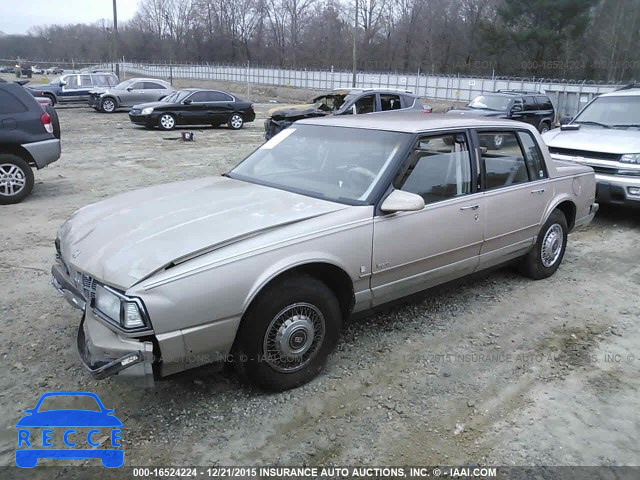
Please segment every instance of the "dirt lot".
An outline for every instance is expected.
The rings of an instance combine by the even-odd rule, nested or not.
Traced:
[[[155,390],[137,389],[112,380],[93,382],[80,365],[73,343],[80,316],[48,284],[57,227],[76,209],[119,192],[153,184],[219,174],[235,164],[262,141],[262,119],[269,104],[258,104],[259,119],[242,130],[195,129],[195,143],[177,142],[178,132],[148,131],[131,126],[126,114],[101,115],[87,108],[59,107],[63,131],[63,156],[57,163],[37,173],[34,193],[23,203],[1,208],[0,299],[0,415],[3,421],[0,437],[0,465],[12,465],[17,433],[15,423],[45,390],[86,390],[96,392],[123,422],[126,465],[322,465],[326,464],[415,465],[636,465],[640,463],[640,303],[638,293],[640,283],[639,214],[604,209],[589,228],[571,235],[563,265],[553,278],[536,282],[523,278],[507,267],[354,319],[345,330],[339,346],[321,377],[300,389],[282,394],[266,394],[245,388],[207,367],[157,382]]]

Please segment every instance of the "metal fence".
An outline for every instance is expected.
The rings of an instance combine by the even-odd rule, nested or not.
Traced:
[[[541,91],[549,95],[559,115],[574,115],[595,96],[618,89],[620,85],[598,84],[593,82],[568,80],[503,77],[471,77],[456,75],[428,75],[417,73],[413,75],[393,73],[371,73],[361,72],[356,74],[356,85],[360,88],[390,88],[408,90],[422,97],[430,99],[466,102],[483,93],[504,89]],[[332,70],[299,70],[245,66],[179,64],[173,65],[161,64],[123,63],[120,69],[132,74],[172,79],[208,80],[245,83],[249,86],[254,85],[264,85],[322,90],[352,87],[352,73]]]

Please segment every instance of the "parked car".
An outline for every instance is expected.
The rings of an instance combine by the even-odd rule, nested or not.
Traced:
[[[173,87],[168,82],[151,78],[135,78],[124,81],[112,88],[100,88],[89,91],[89,105],[99,111],[107,113],[112,113],[121,108],[130,108],[139,103],[155,102],[161,100],[175,91]]]
[[[14,73],[15,69],[15,67],[9,66],[5,66],[0,68],[0,73]]]
[[[539,132],[543,133],[550,130],[555,124],[556,111],[549,97],[539,92],[522,90],[499,90],[492,93],[483,94],[477,97],[463,109],[453,109],[447,112],[448,114],[469,115],[497,118],[504,118],[526,122],[537,128]],[[486,146],[493,149],[499,149],[503,146],[504,137],[497,136],[488,142]]]
[[[160,101],[136,105],[129,111],[129,117],[132,123],[150,128],[157,127],[163,130],[170,130],[180,125],[211,125],[216,127],[226,123],[230,129],[238,130],[247,122],[253,122],[255,118],[255,113],[253,104],[224,91],[200,89],[184,89],[173,93]]]
[[[41,106],[52,106],[52,103],[49,98],[44,96],[43,92],[26,89],[28,92],[33,95]],[[16,80],[15,83],[20,85],[24,87],[30,80]],[[0,78],[0,83],[7,83],[5,80]],[[57,113],[55,118],[57,119]]]
[[[34,185],[34,177],[32,168],[41,169],[58,159],[61,153],[60,140],[60,130],[57,115],[53,107],[40,105],[33,96],[21,84],[0,82],[0,123],[4,128],[0,128],[0,205],[19,203],[30,194]]]
[[[44,69],[41,68],[37,66],[32,66],[31,69],[32,73],[35,74],[43,74],[45,73]]]
[[[402,91],[390,89],[353,89],[337,89],[314,98],[311,103],[272,108],[268,113],[270,117],[264,122],[265,134],[265,139],[268,140],[300,119],[319,117],[330,115],[359,114],[386,111],[409,110],[423,110],[431,113],[431,107],[423,105],[418,98],[409,91]]]
[[[64,73],[64,69],[60,67],[50,67],[45,70],[46,75],[47,74],[60,75]]]
[[[595,98],[588,104],[572,119],[566,117],[561,119],[562,127],[546,133],[543,137],[553,158],[561,160],[569,160],[592,167],[595,171],[597,186],[597,197],[599,202],[630,207],[640,207],[640,84],[632,84],[613,92],[601,95]]]
[[[151,187],[122,194],[78,210],[59,230],[56,241],[57,263],[52,267],[53,283],[72,305],[84,311],[77,341],[85,365],[99,379],[120,372],[151,379],[154,373],[162,377],[206,363],[228,360],[231,353],[239,376],[264,388],[281,391],[306,383],[317,375],[337,342],[342,323],[351,314],[507,261],[518,260],[523,273],[537,280],[551,276],[561,264],[569,232],[590,222],[597,210],[593,169],[570,162],[553,162],[536,129],[525,123],[416,113],[305,118],[261,146],[227,174]],[[510,148],[495,153],[478,147],[477,139],[499,133],[517,138]]]
[[[57,103],[72,103],[82,102],[86,103],[89,99],[89,92],[97,87],[112,87],[118,84],[118,78],[114,73],[105,72],[107,73],[66,74],[54,79],[47,84],[34,85],[27,87],[33,90],[40,91],[50,99],[54,105]]]

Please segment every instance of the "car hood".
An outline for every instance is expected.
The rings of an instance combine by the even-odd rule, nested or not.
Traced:
[[[319,109],[314,106],[310,106],[307,103],[306,108],[295,108],[281,109],[271,113],[271,118],[275,120],[287,119],[291,119],[310,118],[330,115],[332,113],[327,111]]]
[[[640,153],[640,131],[637,129],[608,129],[597,127],[581,126],[579,130],[568,130],[554,129],[544,134],[543,138],[548,147],[552,147],[565,149],[598,152],[617,154],[634,153]]]
[[[133,109],[139,109],[141,110],[145,108],[152,107],[172,106],[176,104],[159,101],[155,101],[157,102],[151,102],[140,104],[134,105]]]
[[[461,109],[453,109],[446,112],[448,114],[469,115],[487,117],[499,117],[506,118],[508,114],[505,112],[487,109],[481,109],[463,108]]]
[[[82,271],[105,283],[125,290],[155,272],[173,263],[179,263],[182,259],[217,249],[276,227],[301,221],[346,208],[347,206],[286,191],[223,177],[201,179],[155,186],[122,194],[80,209],[61,227],[59,233],[61,253],[64,260],[77,270]]]

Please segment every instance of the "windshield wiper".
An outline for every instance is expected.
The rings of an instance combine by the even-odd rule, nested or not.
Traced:
[[[631,127],[640,128],[640,124],[636,124],[630,123],[632,124],[616,124],[612,125],[612,127],[617,128]]]
[[[574,123],[582,125],[594,125],[609,129],[613,127],[610,125],[594,121],[575,121]]]

